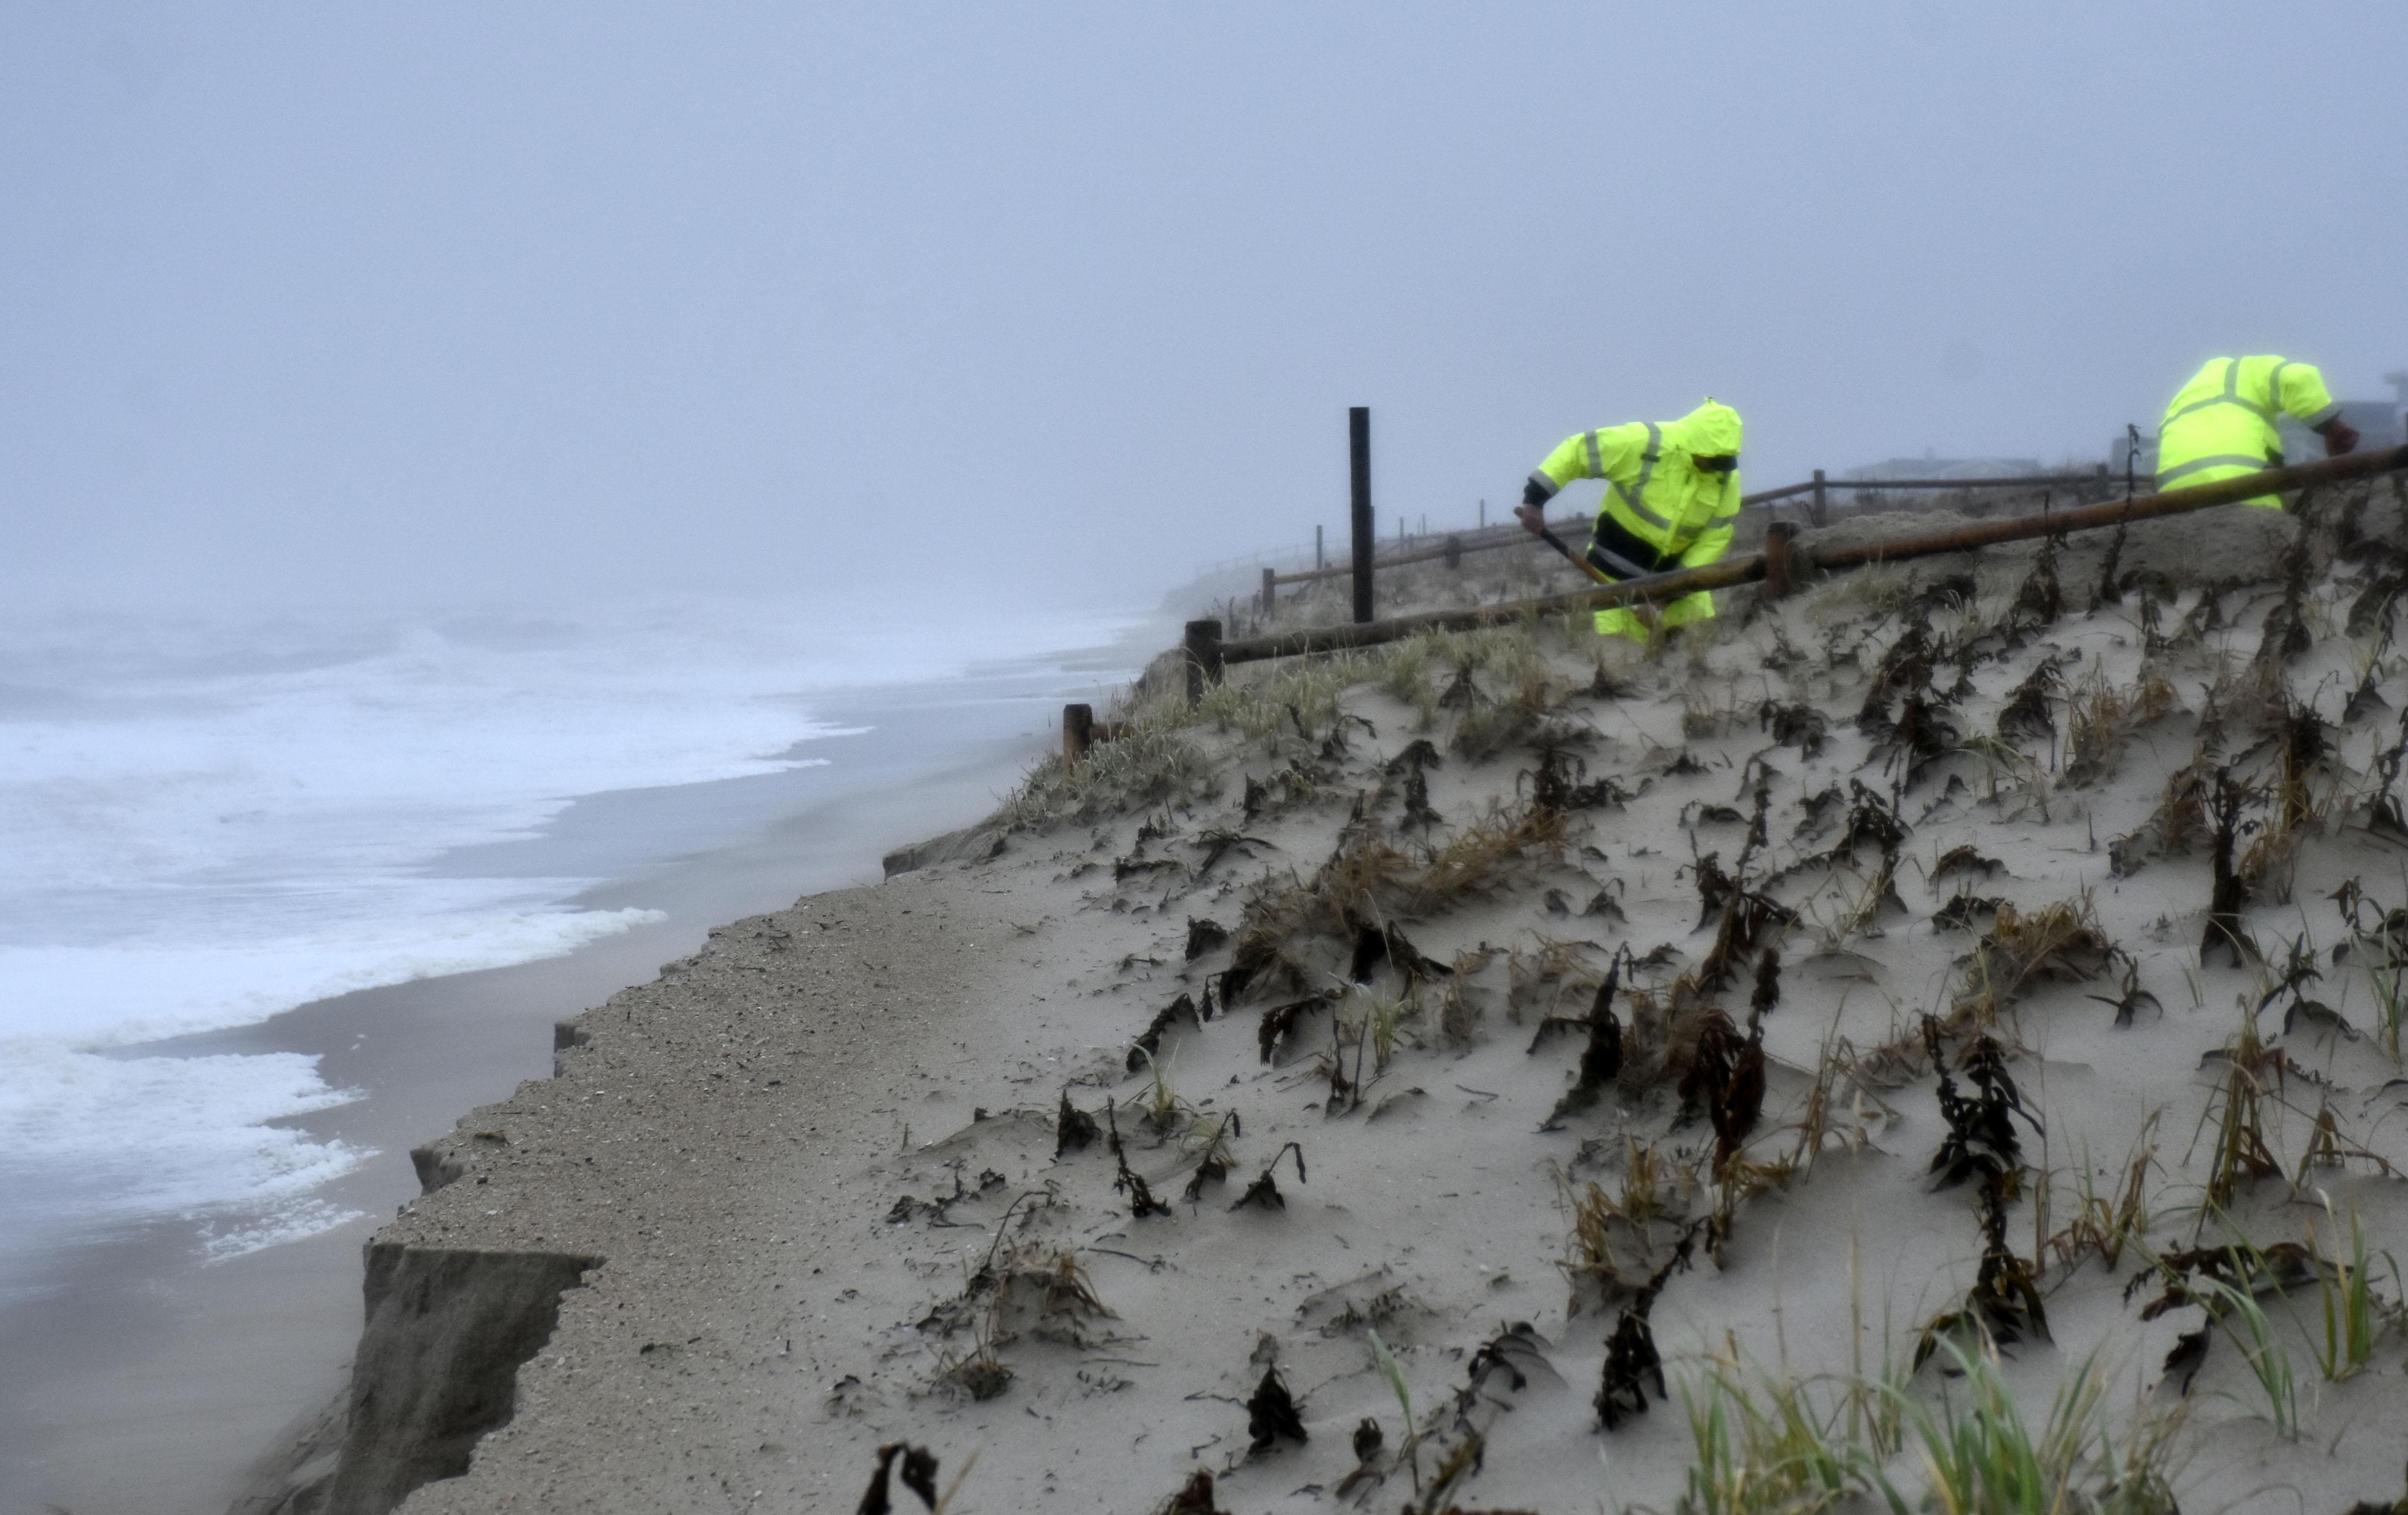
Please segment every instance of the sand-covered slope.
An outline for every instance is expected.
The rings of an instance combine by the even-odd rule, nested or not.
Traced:
[[[1730,1509],[1925,1504],[1934,1478],[1975,1477],[1926,1435],[2007,1469],[2012,1403],[2065,1508],[2330,1509],[2402,1495],[2408,1388],[2392,1255],[2408,1255],[2399,963],[2408,960],[2408,837],[2398,787],[2408,672],[2389,647],[2408,543],[2388,485],[2290,517],[2237,507],[2106,542],[1863,572],[1725,616],[1652,657],[1555,622],[1234,671],[1192,714],[1166,694],[1131,697],[1127,733],[1075,775],[1044,767],[996,817],[1002,849],[723,929],[702,956],[588,1014],[557,1078],[475,1114],[428,1155],[437,1189],[378,1238],[394,1256],[497,1250],[592,1261],[465,1475],[420,1486],[408,1509],[853,1509],[885,1444],[927,1448],[955,1510],[1227,1508]]]

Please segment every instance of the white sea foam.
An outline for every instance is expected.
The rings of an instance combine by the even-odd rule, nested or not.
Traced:
[[[809,748],[840,731],[812,717],[815,689],[958,674],[972,662],[1092,642],[1125,617],[1100,613],[1005,630],[918,615],[867,628],[806,607],[651,606],[609,621],[460,615],[437,624],[56,616],[0,626],[0,1187],[12,1217],[0,1262],[82,1229],[188,1217],[209,1256],[233,1255],[349,1219],[312,1192],[366,1154],[272,1122],[350,1101],[303,1055],[146,1057],[110,1051],[171,1035],[249,1023],[331,993],[551,957],[656,916],[642,910],[580,911],[563,904],[593,879],[437,877],[426,865],[450,849],[532,835],[580,794],[734,778],[822,761]]]

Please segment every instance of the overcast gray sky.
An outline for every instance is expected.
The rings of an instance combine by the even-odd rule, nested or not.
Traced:
[[[1059,6],[452,4],[18,4],[0,10],[0,581],[11,595],[187,599],[581,598],[642,587],[849,594],[874,581],[951,598],[1158,587],[1202,560],[1292,542],[1344,521],[1346,406],[1372,405],[1381,508],[1441,522],[1501,501],[1563,434],[1605,421],[1677,416],[1711,392],[1745,414],[1752,488],[1902,453],[2094,456],[2211,354],[2267,350],[2320,362],[2341,394],[2373,397],[2408,356],[2401,318],[2408,8],[2393,5]]]

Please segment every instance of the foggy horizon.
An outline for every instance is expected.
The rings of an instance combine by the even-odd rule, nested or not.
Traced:
[[[1573,7],[1226,8],[1211,11],[515,7],[15,7],[1,17],[0,474],[12,536],[0,584],[22,605],[567,604],[645,595],[813,596],[831,607],[1145,601],[1206,562],[1340,535],[1346,514],[1345,410],[1370,406],[1381,526],[1498,519],[1538,458],[1571,430],[1681,414],[1711,393],[1746,416],[1749,488],[1924,453],[2092,462],[2213,354],[2275,352],[2320,365],[2341,398],[2389,398],[2382,374],[2403,366],[2391,180],[2404,138],[2386,67],[2408,26],[2394,8],[2345,5],[2286,27],[2258,8],[2031,7],[1978,15],[1870,3],[1828,10],[1625,13]]]

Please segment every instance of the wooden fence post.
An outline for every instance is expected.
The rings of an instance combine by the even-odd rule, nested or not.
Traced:
[[[1813,473],[1813,487],[1810,518],[1813,525],[1820,527],[1828,524],[1825,469],[1817,469]]]
[[[1200,704],[1203,687],[1208,681],[1216,685],[1223,682],[1222,623],[1215,618],[1186,622],[1183,644],[1186,655],[1186,694],[1188,706],[1192,709]]]
[[[1092,706],[1082,703],[1065,704],[1063,712],[1063,765],[1066,772],[1088,758],[1094,724]]]
[[[1460,570],[1464,551],[1458,535],[1451,533],[1444,540],[1443,546],[1445,566],[1451,570]]]
[[[1275,570],[1268,566],[1262,569],[1259,608],[1266,616],[1271,614],[1275,602]]]
[[[1793,522],[1774,522],[1768,527],[1764,549],[1765,574],[1762,595],[1768,600],[1787,598],[1794,586],[1795,566],[1792,548],[1799,528]]]
[[[1369,466],[1369,408],[1354,406],[1349,411],[1353,592],[1353,621],[1363,625],[1373,620],[1373,522]]]

